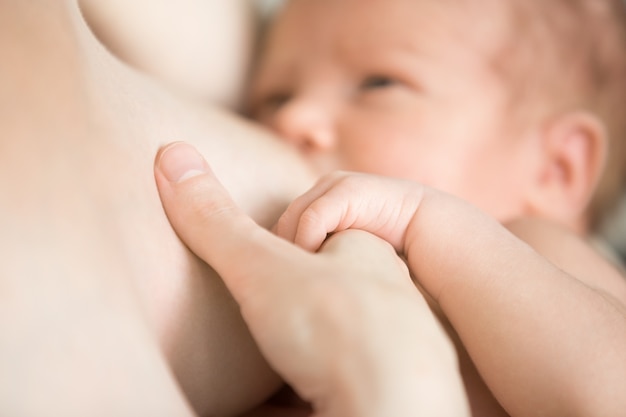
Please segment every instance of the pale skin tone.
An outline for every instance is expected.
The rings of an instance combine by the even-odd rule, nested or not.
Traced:
[[[402,415],[468,417],[469,410],[452,345],[430,310],[426,301],[412,283],[405,265],[396,255],[391,247],[369,234],[353,231],[332,238],[315,254],[301,250],[260,227],[239,209],[212,173],[203,158],[189,144],[177,143],[164,148],[156,159],[155,176],[168,217],[181,237],[192,250],[216,269],[239,304],[244,318],[266,358],[304,400],[311,404],[316,416],[337,416],[356,417]],[[285,410],[283,414],[258,414],[263,415],[302,415]]]
[[[213,103],[230,108],[240,107],[253,45],[256,26],[253,2],[249,0],[216,1],[212,0],[188,0],[156,3],[149,0],[110,0],[105,2],[98,0],[79,0],[81,9],[97,37],[117,56],[134,67],[166,84],[172,90],[208,104]]]
[[[240,206],[260,223],[270,227],[285,206],[312,182],[303,162],[290,150],[245,121],[209,106],[183,99],[126,66],[105,51],[89,31],[74,1],[43,0],[24,2],[17,0],[0,2],[0,61],[4,62],[0,78],[1,146],[0,178],[2,223],[0,277],[1,295],[0,368],[4,369],[0,392],[0,414],[45,416],[126,415],[178,416],[233,415],[249,409],[267,398],[282,383],[260,354],[222,281],[178,240],[165,215],[154,182],[152,165],[159,145],[183,137],[196,145],[209,159]]]
[[[282,382],[268,366],[251,337],[235,303],[218,276],[188,250],[169,225],[154,183],[153,164],[158,147],[176,138],[186,138],[206,156],[242,211],[268,228],[291,200],[311,185],[312,177],[299,157],[280,142],[241,119],[179,96],[116,60],[92,35],[73,1],[43,0],[31,1],[11,0],[0,3],[0,59],[3,63],[0,79],[0,161],[1,218],[0,307],[0,414],[50,416],[172,416],[239,415],[265,400]],[[407,309],[417,309],[425,320],[404,321],[403,327],[422,328],[445,350],[450,346],[414,291]],[[447,352],[431,375],[445,375],[440,386],[456,388],[462,411],[463,399],[455,371],[455,358]],[[363,239],[363,246],[387,249],[380,255],[381,269],[397,268],[400,281],[407,276],[388,246]],[[343,262],[341,249],[331,263],[315,260],[328,271]],[[354,252],[346,251],[345,268],[350,269]]]
[[[373,241],[357,241],[340,232],[360,228],[388,241],[405,259],[417,282],[448,318],[500,402],[515,416],[550,415],[594,416],[619,415],[625,405],[619,388],[626,368],[622,353],[626,340],[626,286],[621,275],[580,240],[569,233],[538,220],[513,223],[511,229],[536,245],[546,258],[485,213],[459,199],[412,182],[360,174],[338,173],[328,176],[290,205],[275,227],[276,234],[316,254],[303,254],[258,226],[236,207],[202,158],[187,144],[168,145],[157,158],[155,176],[168,217],[183,240],[200,256],[216,268],[239,303],[244,316],[264,354],[301,397],[311,403],[316,415],[378,416],[402,414],[429,415],[462,415],[468,412],[454,362],[450,365],[446,343],[441,344],[441,330],[426,312],[426,306],[398,262],[383,262],[390,250]],[[353,361],[373,349],[386,354],[353,367]],[[293,410],[272,410],[260,415],[306,415]],[[385,332],[394,329],[409,339],[396,340]],[[352,262],[335,264],[338,254]],[[436,373],[418,372],[434,365]],[[354,339],[363,331],[374,336]],[[348,318],[356,315],[362,318],[357,324]],[[419,390],[425,383],[429,393]],[[545,242],[559,242],[555,248]],[[401,330],[405,325],[418,328]],[[406,317],[420,318],[416,323]],[[349,347],[356,339],[358,347]],[[338,236],[327,239],[329,232]]]
[[[151,167],[158,145],[182,137],[198,145],[240,205],[260,223],[270,225],[283,204],[305,189],[311,180],[294,154],[243,122],[216,110],[181,100],[116,62],[95,42],[76,10],[75,2],[43,1],[30,2],[12,1],[2,3],[0,49],[3,65],[0,110],[3,116],[1,193],[14,198],[0,201],[3,211],[2,253],[7,255],[0,274],[4,288],[2,308],[2,368],[21,378],[6,379],[1,400],[3,414],[72,415],[200,415],[239,410],[264,398],[278,382],[258,355],[228,295],[215,276],[176,239],[164,216],[152,182]],[[241,165],[254,172],[254,183],[241,175]],[[239,353],[235,360],[227,359],[233,350]],[[84,313],[87,304],[92,314]]]
[[[507,97],[503,82],[485,68],[485,58],[499,46],[497,18],[499,11],[495,2],[481,9],[481,17],[466,9],[449,12],[446,5],[424,2],[408,9],[408,2],[369,2],[365,8],[346,1],[297,1],[289,17],[282,19],[254,86],[252,108],[259,119],[301,150],[324,173],[338,168],[364,171],[413,179],[461,196],[504,222],[529,215],[555,219],[577,233],[584,234],[586,227],[584,209],[601,168],[603,155],[601,128],[591,115],[572,114],[562,118],[554,117],[521,130],[512,129],[504,110]],[[517,220],[510,227],[560,265],[577,259],[576,272],[584,268],[588,276],[615,276],[614,271],[600,260],[587,263],[587,256],[571,256],[561,250],[564,241],[587,254],[589,249],[560,229]],[[466,362],[462,360],[475,412],[480,415],[503,413],[484,393]],[[466,27],[468,13],[476,20],[489,19],[484,32]],[[417,25],[426,42],[410,41],[402,30],[410,30],[411,40]],[[576,164],[571,161],[582,155],[583,164]],[[307,54],[301,54],[303,44],[307,45]],[[610,288],[619,290],[621,280]],[[576,176],[584,181],[568,181]],[[400,51],[393,46],[400,40]],[[338,47],[339,54],[328,53]],[[546,229],[553,233],[546,239]],[[494,120],[504,121],[494,126]]]
[[[531,215],[549,216],[579,233],[585,230],[584,210],[601,169],[606,145],[601,126],[591,114],[561,112],[557,107],[522,125],[513,115],[523,105],[511,106],[510,82],[497,74],[491,63],[491,58],[505,47],[507,22],[503,2],[487,1],[479,9],[464,1],[440,2],[429,0],[337,0],[292,0],[278,17],[268,36],[252,85],[249,104],[251,114],[294,146],[324,174],[336,170],[358,171],[414,180],[465,199],[503,221]],[[576,184],[568,183],[573,177],[580,178]],[[532,106],[524,115],[534,114]]]
[[[607,142],[601,121],[591,113],[563,108],[548,102],[511,105],[510,82],[495,72],[491,59],[507,45],[506,3],[488,1],[478,9],[463,1],[448,2],[401,0],[292,0],[271,28],[252,86],[249,105],[251,114],[299,150],[322,174],[338,170],[358,171],[411,180],[460,197],[509,227],[544,255],[588,285],[610,293],[610,299],[624,300],[622,277],[573,234],[583,237],[589,232],[585,211],[603,168]],[[472,364],[478,352],[470,335],[470,346],[458,345],[463,373],[475,416],[527,415],[523,400],[507,390],[511,382],[484,369],[484,364]],[[482,334],[469,314],[461,316],[476,335]],[[593,291],[588,299],[590,308],[603,300]],[[491,316],[506,327],[511,323],[505,314]],[[566,292],[571,281],[554,281],[556,295],[559,282]],[[530,217],[544,219],[545,225],[523,219]],[[613,305],[609,300],[599,308],[607,307],[611,317]],[[582,405],[578,412],[590,411]],[[585,380],[581,373],[575,381]],[[488,361],[488,354],[478,359]]]
[[[623,348],[626,344],[626,283],[621,275],[578,238],[538,220],[511,225],[529,241],[542,242],[538,249],[553,259],[554,264],[517,238],[492,218],[462,201],[416,183],[360,174],[336,173],[321,180],[316,186],[293,202],[279,221],[276,230],[279,235],[311,251],[317,251],[328,234],[350,229],[365,230],[388,241],[405,259],[416,281],[435,302],[451,323],[489,387],[506,410],[513,416],[532,416],[540,409],[545,416],[587,416],[620,415],[626,404],[620,392],[626,369]]]

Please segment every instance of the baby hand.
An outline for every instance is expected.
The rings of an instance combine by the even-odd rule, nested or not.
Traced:
[[[173,227],[190,248],[217,271],[236,301],[252,335],[269,363],[315,410],[315,416],[382,415],[412,415],[465,416],[469,413],[453,347],[429,309],[426,301],[411,283],[406,266],[386,242],[362,231],[352,230],[336,234],[314,255],[275,236],[252,221],[234,202],[197,151],[185,144],[173,144],[161,150],[155,164],[155,176],[164,208]]]
[[[369,232],[390,243],[406,260],[412,275],[433,299],[439,301],[442,292],[449,284],[459,280],[469,281],[472,269],[466,266],[473,264],[483,265],[480,259],[494,247],[501,247],[500,241],[507,232],[497,221],[466,202],[440,191],[409,181],[364,174],[337,172],[324,177],[310,190],[292,203],[278,221],[275,231],[278,235],[310,251],[318,251],[329,234],[349,229],[358,229]],[[504,236],[504,242],[510,241]]]
[[[317,251],[330,233],[351,229],[360,229],[371,233],[387,241],[399,252],[404,252],[407,230],[421,203],[425,188],[417,183],[365,174],[335,172],[324,177],[309,191],[292,202],[278,222],[274,231],[280,236],[310,251]]]

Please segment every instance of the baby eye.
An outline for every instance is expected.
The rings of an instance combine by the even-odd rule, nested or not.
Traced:
[[[261,118],[266,117],[273,114],[290,101],[292,97],[290,93],[275,93],[273,94],[269,94],[257,101],[255,105],[253,105],[252,110],[252,116],[256,118]]]
[[[363,81],[360,86],[361,89],[380,89],[390,87],[397,84],[397,81],[389,77],[381,76],[370,76]]]
[[[281,107],[291,99],[291,94],[287,93],[276,93],[267,96],[262,102],[262,106],[266,109],[271,109],[275,110]]]

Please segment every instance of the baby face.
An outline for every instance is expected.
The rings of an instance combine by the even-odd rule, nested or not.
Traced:
[[[481,7],[470,8],[461,1],[423,0],[293,0],[278,19],[269,36],[251,91],[250,108],[253,116],[303,152],[321,174],[336,169],[366,172],[414,180],[465,198],[503,220],[523,214],[523,192],[533,148],[510,129],[510,100],[505,83],[491,68],[492,56],[501,45],[505,30],[503,20],[497,17],[497,1],[488,13]]]

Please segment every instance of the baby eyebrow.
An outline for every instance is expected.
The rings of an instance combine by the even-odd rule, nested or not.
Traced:
[[[269,90],[257,93],[251,96],[246,107],[246,114],[251,117],[256,118],[273,113],[281,107],[291,99],[292,95],[290,92],[277,90],[273,91]]]
[[[276,107],[280,107],[291,99],[292,95],[290,92],[277,90],[277,91],[269,93],[261,97],[259,105],[263,106]]]
[[[362,88],[381,88],[390,86],[395,84],[399,81],[395,77],[379,74],[375,74],[377,75],[372,75],[364,77],[363,81],[358,85]]]

